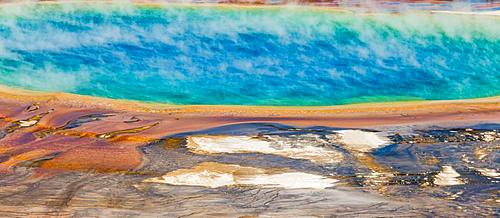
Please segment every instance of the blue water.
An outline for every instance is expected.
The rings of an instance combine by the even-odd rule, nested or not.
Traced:
[[[112,98],[179,104],[291,105],[332,105],[358,102],[391,101],[423,99],[462,99],[500,95],[500,18],[484,16],[407,13],[400,15],[366,15],[305,8],[271,8],[263,9],[172,6],[160,7],[138,7],[130,5],[97,5],[2,6],[0,10],[0,84],[41,91],[57,91]]]

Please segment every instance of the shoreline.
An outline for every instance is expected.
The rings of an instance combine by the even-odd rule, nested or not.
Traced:
[[[443,190],[473,186],[480,190],[480,201],[472,201],[470,210],[477,214],[479,204],[482,214],[493,214],[495,205],[486,204],[491,199],[487,193],[498,177],[494,161],[496,148],[500,137],[498,129],[484,129],[473,127],[458,127],[459,123],[500,122],[500,97],[467,100],[370,104],[317,108],[284,108],[204,106],[164,106],[59,93],[43,93],[8,89],[0,86],[0,173],[6,186],[0,193],[11,196],[0,209],[9,215],[28,208],[39,208],[40,202],[47,206],[32,213],[62,216],[63,212],[74,215],[81,209],[88,216],[88,209],[106,211],[123,210],[124,206],[107,203],[120,198],[129,205],[127,209],[136,215],[168,210],[168,215],[198,208],[196,204],[222,211],[218,215],[245,216],[242,208],[230,204],[242,194],[239,190],[246,187],[264,193],[277,189],[284,201],[265,200],[264,211],[274,204],[284,216],[295,216],[304,209],[295,210],[298,205],[308,205],[315,214],[326,215],[338,212],[337,207],[345,208],[347,203],[354,202],[356,211],[364,200],[371,199],[365,206],[371,208],[379,202],[392,205],[400,212],[402,197],[411,206],[409,215],[423,215],[415,210],[428,210],[433,205],[445,205],[437,208],[433,206],[430,215],[447,214],[456,208],[449,204],[455,192],[436,199],[435,192]],[[311,126],[354,127],[380,126],[372,129],[324,130],[320,128],[304,129],[271,124],[241,125],[205,130],[212,127],[251,122],[269,122]],[[174,203],[171,209],[157,202],[168,202],[173,199],[188,200],[196,203]],[[246,198],[255,199],[253,192],[240,201],[242,205],[248,205]],[[292,196],[299,203],[283,208]],[[318,196],[316,203],[300,203],[310,199],[310,195]],[[478,172],[463,179],[464,165],[468,172]],[[441,130],[440,125],[446,122],[454,127]],[[50,205],[56,205],[59,211],[55,214],[45,211],[55,211]],[[381,124],[391,125],[392,129],[384,129]],[[422,199],[432,199],[431,203],[422,203]],[[144,208],[144,201],[154,202]],[[422,129],[415,124],[428,126]]]
[[[38,164],[38,172],[43,174],[70,171],[124,173],[137,171],[149,161],[141,150],[151,145],[177,150],[180,142],[174,135],[207,130],[213,128],[236,124],[249,124],[254,123],[287,125],[291,128],[323,127],[365,129],[369,131],[400,132],[408,129],[465,128],[478,124],[491,124],[500,123],[500,96],[489,98],[466,100],[409,102],[365,104],[319,107],[209,106],[186,106],[162,105],[116,100],[62,93],[45,93],[12,89],[0,86],[0,154],[6,158],[0,165],[0,174],[9,174],[14,172],[17,166]]]
[[[299,128],[317,126],[343,128],[368,128],[375,131],[387,129],[398,131],[410,127],[455,127],[475,124],[500,123],[500,96],[485,98],[457,100],[409,101],[370,103],[361,103],[331,106],[254,106],[232,105],[177,105],[112,99],[57,92],[40,92],[14,88],[0,85],[0,154],[6,161],[0,163],[0,174],[10,172],[14,167],[26,162],[43,162],[39,168],[57,170],[95,170],[99,172],[119,172],[137,169],[144,165],[147,161],[140,149],[146,145],[159,142],[172,135],[235,124],[256,123],[277,123]],[[267,4],[248,7],[268,7]],[[320,10],[329,8],[315,7]],[[215,3],[215,8],[222,5]]]
[[[352,104],[327,106],[256,106],[234,105],[181,105],[143,102],[81,95],[66,93],[58,93],[31,91],[0,86],[0,102],[7,104],[31,104],[35,103],[47,105],[48,107],[86,110],[103,110],[118,111],[128,113],[138,113],[161,117],[169,116],[222,120],[226,123],[280,121],[286,124],[304,126],[322,124],[338,127],[364,127],[426,123],[434,121],[462,121],[463,123],[483,121],[500,122],[500,96],[482,98],[455,100],[399,101],[395,102],[359,103]]]

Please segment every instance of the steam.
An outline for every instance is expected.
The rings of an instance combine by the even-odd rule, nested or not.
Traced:
[[[386,96],[433,99],[479,97],[499,94],[500,74],[500,24],[496,17],[472,15],[435,14],[408,11],[399,15],[380,13],[371,15],[302,8],[291,6],[268,9],[244,9],[164,5],[161,9],[140,8],[129,2],[95,3],[89,4],[78,2],[42,6],[31,3],[1,5],[0,10],[0,82],[27,88],[55,91],[65,91],[111,97],[181,103],[230,104],[292,104],[299,99],[304,104],[335,104],[366,97]],[[60,82],[61,78],[68,82]]]
[[[42,68],[38,69],[30,69],[27,67],[23,67],[14,72],[10,73],[4,74],[5,76],[0,77],[0,82],[6,84],[10,84],[17,87],[30,88],[28,89],[47,91],[57,91],[70,92],[74,91],[89,80],[89,75],[86,70],[80,70],[73,72],[64,72],[58,71],[55,67],[50,65],[47,65]]]

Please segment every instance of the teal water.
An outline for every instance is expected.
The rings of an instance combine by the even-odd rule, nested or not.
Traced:
[[[233,8],[170,6],[156,8],[127,5],[71,5],[2,6],[0,10],[0,84],[9,86],[42,91],[57,91],[112,98],[179,104],[289,105],[332,105],[359,102],[393,101],[423,99],[463,99],[500,95],[500,18],[485,16],[430,14],[418,13],[366,15],[319,10],[311,8]]]

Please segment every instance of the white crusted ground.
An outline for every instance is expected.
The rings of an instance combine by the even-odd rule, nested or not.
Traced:
[[[273,170],[268,170],[259,168],[247,167],[236,165],[223,164],[211,162],[205,162],[191,169],[183,169],[174,171],[160,177],[145,180],[145,182],[165,183],[166,184],[177,185],[200,186],[212,188],[233,185],[254,185],[264,188],[279,187],[289,189],[322,189],[332,187],[337,180],[318,175],[300,172]]]

